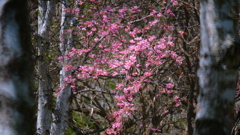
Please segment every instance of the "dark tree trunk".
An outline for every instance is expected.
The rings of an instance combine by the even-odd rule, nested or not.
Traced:
[[[200,59],[200,66],[198,72],[200,90],[197,109],[197,113],[195,121],[195,128],[194,135],[230,135],[233,121],[233,114],[234,100],[236,85],[237,77],[238,73],[237,70],[239,66],[240,58],[240,46],[238,43],[238,0],[201,0],[200,5],[201,38]]]
[[[27,6],[27,0],[1,0],[0,3],[0,135],[34,135],[33,110],[33,101],[30,83],[32,72],[31,53],[31,47],[30,42],[29,33]]]

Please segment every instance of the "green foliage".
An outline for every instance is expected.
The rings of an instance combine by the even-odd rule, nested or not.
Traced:
[[[49,52],[48,55],[49,58],[51,58],[56,54],[53,52]]]
[[[68,129],[65,134],[68,135],[76,135],[74,131],[73,131],[69,126]]]
[[[72,114],[72,117],[74,121],[74,124],[81,128],[83,131],[84,132],[89,132],[89,130],[94,129],[96,129],[96,126],[92,122],[90,117],[83,114],[84,113],[75,112],[75,110]]]
[[[110,89],[115,89],[116,88],[116,84],[114,82],[110,81],[108,84]]]

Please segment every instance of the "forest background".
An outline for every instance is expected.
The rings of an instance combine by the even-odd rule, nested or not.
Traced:
[[[196,73],[199,61],[200,31],[199,8],[199,0],[97,0],[64,0],[60,1],[32,0],[29,3],[31,29],[35,66],[34,90],[37,97],[36,104],[38,104],[36,117],[37,133],[58,135],[63,134],[85,135],[90,134],[148,135],[167,134],[185,134],[192,135],[198,94],[198,79]],[[234,131],[238,126],[238,106],[236,102],[236,109]],[[238,91],[240,87],[238,82],[237,87],[236,101],[238,100]]]

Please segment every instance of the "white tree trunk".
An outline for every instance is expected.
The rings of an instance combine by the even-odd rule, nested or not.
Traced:
[[[39,80],[38,89],[38,104],[37,125],[37,133],[40,135],[46,135],[50,133],[51,124],[52,118],[52,90],[51,79],[49,73],[49,61],[47,57],[48,50],[49,46],[48,37],[49,39],[49,31],[55,8],[56,1],[54,0],[49,1],[43,0],[39,0],[39,5],[38,10],[39,8],[38,23],[38,56],[39,54],[38,67]]]
[[[200,61],[200,66],[198,72],[200,90],[197,109],[198,110],[195,121],[195,128],[194,135],[230,135],[231,131],[232,122],[233,114],[234,98],[235,94],[237,77],[237,70],[239,66],[240,60],[240,45],[238,39],[238,0],[201,0],[200,6],[201,36]]]
[[[32,72],[31,53],[31,48],[29,34],[29,29],[27,15],[28,17],[27,8],[27,0],[1,0],[0,3],[0,135],[34,135],[33,110],[33,99],[31,96],[30,84]]]
[[[71,89],[69,85],[65,86],[66,82],[65,83],[64,78],[70,75],[71,75],[71,71],[65,71],[65,67],[69,60],[63,59],[63,61],[61,63],[62,68],[60,72],[60,85],[61,89],[63,86],[64,88],[60,90],[59,94],[57,97],[57,99],[54,113],[53,114],[53,121],[51,129],[51,135],[63,135],[64,133],[68,128],[68,117],[69,103],[69,99],[71,95]],[[71,37],[66,37],[68,36],[63,33],[66,33],[66,30],[70,25],[71,20],[70,13],[65,12],[64,9],[69,6],[70,6],[70,4],[68,0],[64,0],[63,2],[62,0],[62,16],[61,21],[60,40],[62,41],[59,46],[62,57],[63,56],[67,55],[69,51],[69,49],[71,49],[73,45]]]

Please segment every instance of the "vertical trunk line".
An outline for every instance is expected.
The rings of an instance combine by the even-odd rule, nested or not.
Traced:
[[[38,53],[39,59],[37,64],[38,68],[39,81],[38,82],[38,99],[37,130],[37,134],[42,135],[49,135],[50,133],[51,124],[52,118],[52,91],[53,93],[51,79],[49,71],[49,64],[48,51],[50,44],[48,40],[49,36],[49,32],[51,24],[51,21],[54,13],[56,1],[54,0],[49,1],[41,0],[39,2],[38,10],[39,8],[38,21]]]
[[[65,68],[66,65],[69,64],[70,60],[64,58],[62,62],[61,63],[62,68],[60,72],[60,87],[61,89],[57,97],[57,99],[55,109],[53,115],[53,122],[51,128],[51,135],[63,135],[68,128],[69,106],[70,102],[69,102],[71,94],[71,89],[70,85],[65,82],[64,79],[70,75],[71,75],[72,71],[66,71]],[[65,33],[67,28],[70,27],[71,18],[71,14],[66,12],[65,9],[66,8],[70,6],[70,4],[68,0],[64,0],[62,4],[62,13],[61,24],[60,37],[60,41],[59,48],[62,56],[66,56],[69,52],[70,50],[73,46],[73,42],[72,35],[68,37],[67,36]]]

